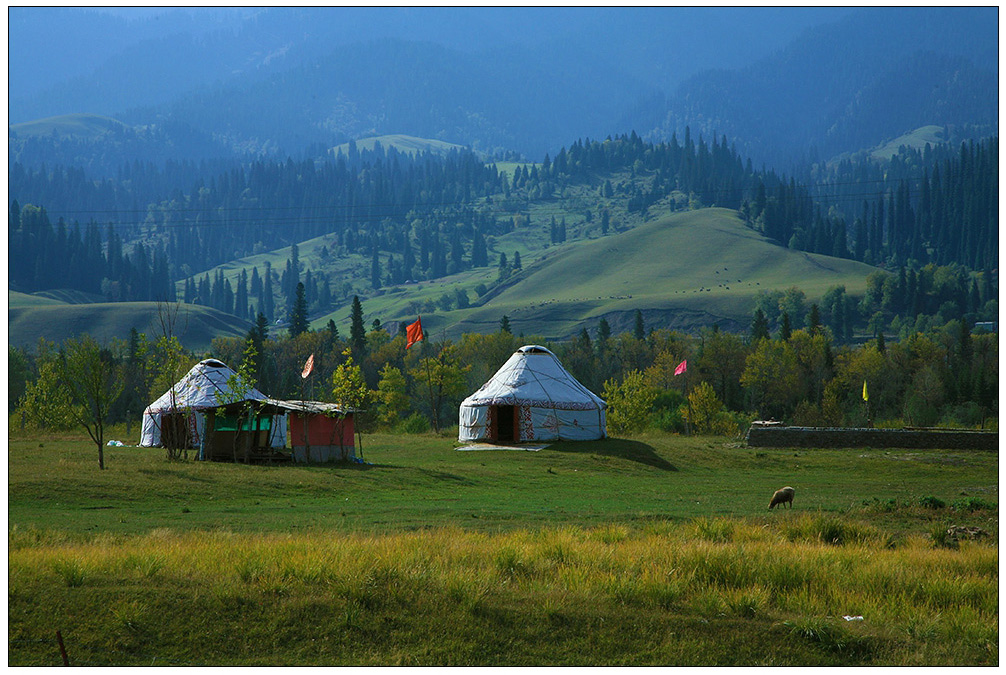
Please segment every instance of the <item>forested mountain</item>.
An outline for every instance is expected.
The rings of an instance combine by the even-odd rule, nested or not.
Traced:
[[[9,205],[10,287],[28,293],[64,287],[113,301],[183,299],[251,320],[260,311],[271,321],[287,319],[301,283],[311,316],[327,316],[354,295],[377,296],[387,289],[479,271],[479,283],[412,300],[407,306],[442,310],[488,302],[528,266],[545,265],[548,248],[613,235],[671,214],[714,206],[735,210],[749,227],[781,247],[877,265],[899,281],[875,300],[884,321],[950,303],[976,317],[993,297],[998,258],[997,48],[992,8],[872,8],[805,14],[776,10],[637,8],[490,10],[253,9],[204,13],[169,12],[128,20],[110,13],[12,10],[15,38],[9,137]],[[38,46],[47,19],[53,36],[73,35],[68,16],[95,32],[127,29],[71,66]],[[443,152],[417,152],[363,141],[379,134],[429,137]],[[28,83],[22,53],[38,57],[40,82]],[[784,23],[755,48],[754,35],[774,17]],[[908,293],[911,274],[931,286]],[[27,120],[30,111],[67,114]],[[709,44],[726,45],[713,57]]]
[[[144,126],[169,120],[233,139],[235,150],[277,150],[296,155],[303,140],[333,145],[348,139],[338,134],[348,132],[404,133],[482,147],[501,145],[535,157],[558,147],[557,139],[611,132],[624,101],[677,84],[688,74],[710,66],[730,67],[783,44],[802,28],[846,11],[833,9],[794,11],[700,8],[670,12],[662,8],[359,8],[190,8],[126,21],[123,16],[80,9],[12,10],[12,52],[32,59],[13,59],[10,113],[13,123],[72,113],[97,113]],[[238,114],[222,128],[217,104],[224,92],[283,124],[265,126],[224,100],[226,112]],[[714,49],[707,36],[712,26],[725,40]],[[97,49],[80,43],[82,32],[101,44]],[[77,58],[61,58],[54,41]],[[411,105],[403,111],[394,104],[404,99]],[[678,49],[663,48],[670,35]],[[286,102],[306,102],[305,110]],[[267,90],[277,96],[259,98]]]
[[[418,280],[437,280],[472,268],[500,267],[499,283],[522,265],[495,248],[493,240],[519,230],[527,233],[537,250],[573,239],[604,236],[664,213],[718,206],[738,210],[749,226],[782,246],[904,270],[919,270],[928,264],[960,267],[950,272],[955,290],[935,296],[974,313],[993,298],[991,272],[997,265],[998,139],[920,152],[904,149],[888,163],[888,173],[877,179],[866,164],[841,163],[819,176],[818,197],[809,187],[770,171],[756,171],[723,139],[693,139],[688,129],[682,139],[654,145],[633,134],[603,140],[580,140],[536,165],[520,165],[505,173],[472,152],[405,154],[378,145],[362,152],[350,143],[349,153],[324,162],[260,161],[219,170],[208,165],[124,166],[116,180],[87,181],[79,170],[28,170],[16,164],[11,174],[10,250],[17,252],[10,269],[12,288],[27,292],[63,287],[101,295],[111,300],[180,300],[207,305],[249,320],[260,311],[269,319],[286,319],[302,282],[309,312],[323,315],[352,293],[377,294],[381,288]],[[852,223],[827,202],[849,184],[860,185],[862,211]],[[237,259],[287,248],[286,270],[271,261],[246,267],[239,276],[225,276],[221,267]],[[901,284],[884,306],[894,314],[913,309],[914,297]],[[300,263],[297,244],[323,236],[325,240],[311,266]],[[332,265],[340,259],[370,260],[363,277],[358,267]],[[978,280],[967,276],[967,270],[984,271],[982,292],[966,296]],[[187,191],[171,181],[194,177]],[[460,295],[441,309],[464,306]],[[148,202],[144,210],[128,206]]]
[[[654,125],[634,124],[648,138],[661,139],[686,125],[704,133],[726,133],[747,155],[780,168],[799,160],[824,161],[836,155],[872,146],[926,124],[948,125],[959,132],[954,141],[977,137],[963,127],[978,126],[978,136],[996,133],[998,118],[998,49],[995,8],[898,8],[863,8],[838,22],[810,29],[783,50],[743,68],[697,74],[667,98],[651,103]]]
[[[541,8],[477,10],[366,8],[249,9],[238,15],[214,13],[196,29],[190,17],[167,15],[163,32],[151,31],[152,20],[113,24],[121,19],[85,15],[85,26],[117,25],[135,38],[108,38],[122,47],[111,54],[107,45],[83,59],[93,69],[66,68],[69,79],[40,88],[26,86],[25,66],[15,58],[9,111],[13,122],[74,113],[99,113],[159,133],[181,148],[197,144],[184,136],[187,129],[222,144],[229,156],[302,157],[309,147],[329,147],[362,136],[396,133],[432,138],[485,150],[515,151],[532,160],[556,151],[568,138],[601,137],[634,129],[645,139],[661,143],[688,127],[708,138],[725,134],[753,162],[787,170],[799,159],[821,159],[871,146],[925,124],[947,125],[955,142],[997,133],[997,40],[994,8],[884,8],[797,10],[750,8]],[[52,40],[46,33],[24,29],[22,15],[13,9],[12,20],[35,40],[15,35],[14,42],[39,57],[42,75],[56,65],[35,42]],[[33,165],[53,152],[20,153],[21,162]],[[65,14],[47,15],[56,29],[65,25]],[[198,159],[211,155],[176,155],[174,159]]]

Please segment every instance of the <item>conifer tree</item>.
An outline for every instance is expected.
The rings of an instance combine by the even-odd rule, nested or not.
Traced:
[[[306,298],[306,290],[303,282],[298,282],[295,291],[295,297],[290,317],[289,336],[294,338],[305,332],[309,329],[308,314],[308,306]]]
[[[380,263],[378,255],[378,250],[375,244],[372,252],[371,269],[371,281],[372,287],[376,290],[381,289],[381,276]]]
[[[362,306],[358,296],[354,296],[352,303],[351,312],[350,344],[354,352],[360,355],[364,354],[366,349],[366,332],[364,324]]]
[[[788,312],[783,312],[780,321],[779,339],[782,341],[788,341],[792,335],[792,330],[790,318]]]
[[[821,332],[820,312],[818,305],[815,303],[811,305],[807,322],[809,331],[813,334],[817,334]]]
[[[273,292],[271,263],[266,260],[265,267],[265,273],[263,283],[263,297],[261,305],[263,313],[270,321],[274,321],[275,315],[274,296]]]
[[[751,332],[751,340],[752,344],[757,343],[760,339],[769,339],[769,330],[767,318],[760,308],[755,310],[752,323]]]

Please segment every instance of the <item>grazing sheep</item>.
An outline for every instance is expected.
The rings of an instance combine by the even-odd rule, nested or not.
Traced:
[[[771,509],[777,505],[781,505],[787,503],[789,503],[791,509],[795,491],[794,488],[787,486],[776,491],[773,495],[768,508]]]

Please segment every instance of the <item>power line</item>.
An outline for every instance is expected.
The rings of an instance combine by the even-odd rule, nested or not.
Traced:
[[[548,200],[556,206],[525,201],[517,211],[510,205],[498,205],[485,203],[431,202],[406,206],[390,202],[360,205],[336,205],[321,207],[278,206],[274,207],[228,207],[223,213],[262,214],[260,218],[222,218],[211,220],[188,219],[182,222],[149,221],[153,214],[169,216],[207,213],[220,217],[222,207],[202,208],[138,209],[123,210],[113,209],[65,211],[58,216],[80,223],[80,216],[90,216],[93,222],[98,214],[110,215],[143,214],[144,220],[126,220],[104,221],[119,227],[192,228],[237,226],[250,224],[271,225],[325,223],[369,223],[386,219],[402,219],[418,209],[441,209],[472,210],[480,215],[499,216],[528,215],[534,213],[545,215],[567,215],[574,211],[561,204],[580,200],[576,197],[556,197]],[[856,202],[883,197],[885,193],[875,191],[838,194],[814,194],[805,187],[798,186],[811,201],[827,205]],[[687,192],[700,198],[712,196],[736,196],[750,193],[751,187]],[[428,212],[417,215],[449,217],[461,217],[460,213],[444,213]],[[909,198],[914,199],[920,194],[918,189],[909,191]],[[317,215],[308,215],[319,210],[327,211]],[[860,183],[845,183],[841,185],[857,185]]]

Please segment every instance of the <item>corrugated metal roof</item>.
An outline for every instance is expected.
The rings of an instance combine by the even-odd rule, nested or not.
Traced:
[[[333,403],[317,401],[297,400],[288,400],[266,399],[268,403],[289,412],[298,412],[312,414],[346,414],[357,412],[359,410]]]

